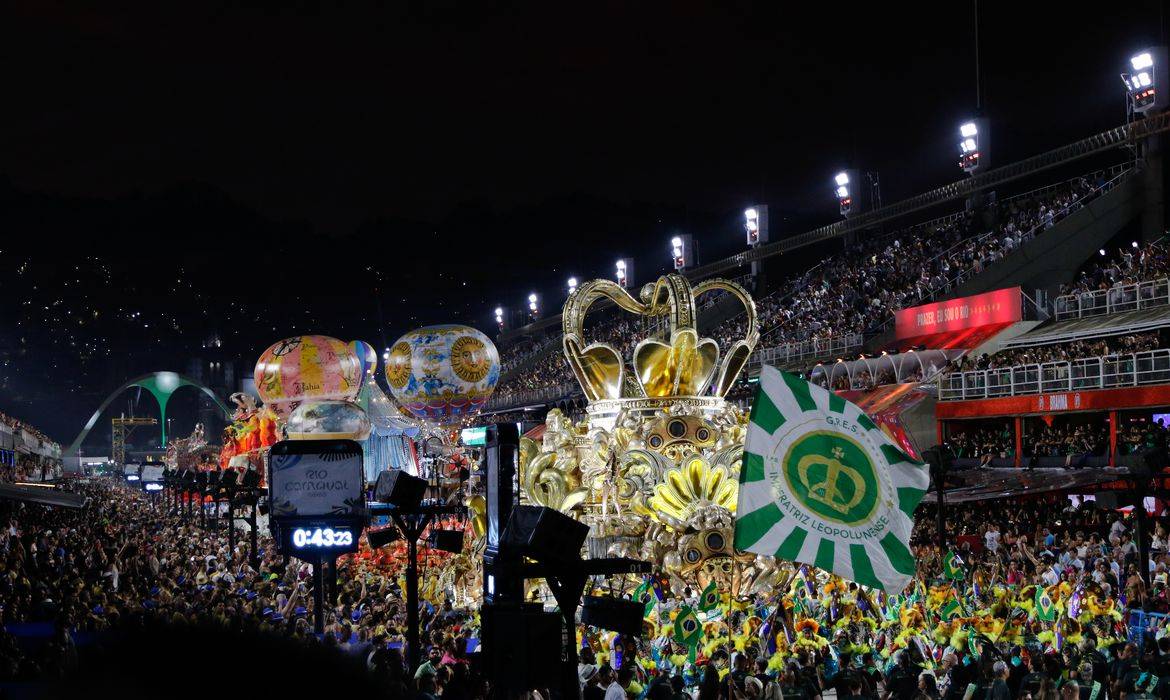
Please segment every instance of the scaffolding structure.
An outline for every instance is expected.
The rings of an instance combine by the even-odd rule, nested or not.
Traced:
[[[125,449],[126,439],[137,426],[158,425],[158,420],[152,417],[119,416],[112,419],[112,461],[121,468],[125,463]]]

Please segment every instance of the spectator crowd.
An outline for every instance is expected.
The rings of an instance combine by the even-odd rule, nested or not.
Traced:
[[[1095,697],[1126,698],[1145,692],[1164,698],[1170,678],[1170,641],[1156,624],[1131,637],[1122,621],[1126,608],[1168,612],[1166,513],[1157,513],[1150,531],[1151,558],[1139,561],[1133,516],[1050,495],[1039,499],[949,505],[946,515],[946,545],[940,549],[933,506],[920,505],[911,542],[919,573],[903,595],[864,594],[856,585],[808,568],[744,605],[728,608],[727,619],[707,628],[707,639],[693,661],[670,651],[669,634],[619,639],[622,655],[585,628],[579,674],[583,697],[598,700],[745,700],[751,698],[818,700],[833,692],[840,698],[922,700],[998,698],[1081,698],[1080,690],[1097,688]],[[102,480],[71,487],[90,497],[84,509],[66,510],[37,505],[7,506],[7,524],[0,532],[0,618],[7,631],[48,620],[56,631],[34,654],[11,632],[0,634],[0,682],[53,679],[72,673],[94,638],[129,628],[212,629],[218,634],[280,637],[356,661],[385,698],[492,698],[490,679],[483,677],[471,652],[479,627],[475,611],[425,603],[421,612],[427,648],[423,664],[407,669],[400,650],[404,619],[401,585],[393,570],[380,568],[369,555],[346,558],[339,565],[336,604],[328,606],[325,635],[312,633],[313,596],[308,566],[279,556],[265,537],[257,566],[250,566],[244,544],[232,551],[223,532],[203,530],[168,513],[136,491]],[[999,601],[1030,596],[1037,586],[1050,590],[1064,613],[1053,622],[1028,613],[1019,618]],[[669,597],[659,608],[659,616],[698,602],[698,592],[688,591],[679,601]],[[952,598],[967,612],[959,621],[947,616]],[[552,700],[551,689],[533,689],[528,700]],[[788,622],[780,625],[776,605],[783,604]],[[1150,569],[1149,585],[1138,574],[1141,565]],[[1081,613],[1070,607],[1083,598]],[[968,617],[983,608],[986,618]]]
[[[1103,177],[1092,182],[1083,177],[1030,195],[1008,200],[998,206],[998,223],[988,231],[967,212],[869,240],[856,242],[807,271],[786,280],[774,293],[755,299],[761,334],[759,349],[848,336],[878,329],[889,323],[895,310],[920,304],[1000,260],[1077,209],[1108,186]],[[574,391],[574,378],[557,347],[533,365],[505,374],[492,402],[502,407],[513,401],[539,397],[539,392],[557,390]],[[628,363],[633,346],[646,334],[639,322],[619,313],[587,330],[587,342],[610,342]],[[724,347],[746,334],[746,315],[739,314],[706,333]],[[1135,264],[1153,270],[1152,257],[1129,254]]]
[[[285,637],[336,651],[360,661],[390,698],[414,697],[419,693],[463,699],[485,696],[468,666],[468,643],[478,632],[475,611],[454,611],[449,603],[426,604],[421,612],[428,662],[423,673],[407,673],[401,649],[406,624],[399,574],[400,568],[372,556],[368,549],[343,560],[338,570],[336,604],[328,607],[325,635],[314,636],[312,579],[309,565],[280,555],[265,532],[256,566],[250,565],[246,542],[230,549],[226,530],[206,530],[165,510],[139,492],[103,479],[70,486],[88,498],[85,508],[69,509],[29,504],[6,504],[8,516],[0,537],[0,620],[8,631],[32,623],[52,623],[56,632],[36,654],[27,653],[10,632],[0,637],[0,683],[58,678],[76,666],[78,651],[75,640],[155,624],[194,629],[210,628],[230,634]]]
[[[1079,359],[1132,354],[1164,347],[1159,332],[1151,332],[1127,334],[1104,338],[1001,350],[993,354],[984,353],[977,356],[965,355],[949,363],[948,371],[956,372],[1005,368],[1054,362],[1067,362]]]
[[[1106,458],[1110,455],[1109,428],[1105,418],[1080,422],[1048,420],[1040,418],[1025,418],[1021,439],[1021,456],[1028,467],[1037,458],[1061,458],[1056,465],[1049,460],[1044,461],[1050,466],[1082,467],[1081,458],[1088,456]],[[994,459],[1005,460],[1014,459],[1016,450],[1015,432],[1009,420],[997,425],[979,423],[956,430],[947,436],[946,442],[956,457],[965,461],[977,460],[979,465],[988,466]],[[1117,455],[1128,455],[1167,447],[1170,433],[1163,421],[1136,419],[1119,425],[1117,437]],[[1099,466],[1105,466],[1110,463],[1105,459]]]

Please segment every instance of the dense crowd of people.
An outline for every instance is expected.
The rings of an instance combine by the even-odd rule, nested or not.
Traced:
[[[993,354],[984,353],[977,356],[965,355],[949,363],[948,371],[956,372],[995,369],[1055,362],[1067,362],[1079,359],[1132,354],[1165,347],[1158,332],[1151,332],[1127,334],[1104,338],[1001,350]]]
[[[33,425],[4,413],[0,411],[0,424],[4,425],[0,433],[0,482],[8,482],[32,480],[42,480],[57,477],[61,471],[61,463],[58,444]],[[29,446],[23,436],[26,432],[38,444]],[[2,435],[3,431],[12,434],[11,443]]]
[[[254,568],[249,562],[246,538],[232,551],[225,529],[211,531],[164,509],[138,492],[101,479],[71,487],[89,497],[86,507],[75,510],[28,504],[9,505],[7,522],[0,532],[0,619],[8,630],[29,623],[52,623],[56,632],[36,654],[26,653],[10,634],[0,639],[0,683],[59,677],[77,663],[76,637],[106,633],[151,623],[220,629],[232,633],[287,636],[351,655],[363,662],[391,697],[413,697],[416,690],[450,687],[453,698],[483,697],[468,671],[468,641],[477,633],[472,611],[454,611],[449,604],[426,605],[422,611],[431,678],[407,674],[401,649],[406,620],[397,568],[365,552],[345,559],[339,567],[336,603],[328,608],[325,636],[313,635],[313,591],[309,565],[279,555],[266,532],[260,541],[261,557]]]
[[[940,549],[932,505],[920,506],[911,544],[920,572],[903,596],[863,594],[855,585],[805,567],[756,602],[728,610],[729,619],[707,628],[708,639],[692,662],[674,652],[663,635],[623,640],[624,656],[585,629],[579,675],[584,697],[596,700],[743,700],[751,698],[816,700],[833,691],[841,698],[916,700],[1055,697],[1072,689],[1099,687],[1099,697],[1126,698],[1143,689],[1151,674],[1170,679],[1170,641],[1156,624],[1135,645],[1123,623],[1125,607],[1166,613],[1169,555],[1164,512],[1149,529],[1150,561],[1138,561],[1133,517],[1055,496],[1039,500],[949,505],[945,548]],[[312,633],[313,599],[308,565],[278,556],[270,539],[262,538],[258,565],[250,565],[244,543],[231,550],[224,532],[203,530],[119,484],[97,480],[71,487],[90,497],[84,509],[71,510],[35,505],[9,505],[0,540],[0,622],[17,633],[29,623],[50,623],[53,630],[34,653],[11,631],[0,634],[0,682],[58,679],[75,669],[93,638],[123,629],[154,625],[286,638],[355,660],[387,698],[490,698],[490,682],[478,672],[472,651],[479,621],[473,612],[425,603],[421,612],[427,648],[424,663],[408,670],[400,648],[404,622],[403,599],[396,575],[367,555],[344,559],[339,567],[336,604],[329,606],[324,636]],[[1016,617],[1011,601],[1030,597],[1034,586],[1048,587],[1063,612],[1053,623],[1033,616]],[[696,600],[697,592],[662,604],[659,615]],[[529,700],[551,700],[553,691],[535,688]],[[960,620],[949,617],[953,599],[967,612]],[[788,622],[780,626],[774,605],[784,602]],[[1136,573],[1143,564],[1152,572],[1148,587]],[[948,588],[937,585],[944,575],[956,582]],[[1165,681],[1154,680],[1160,698]]]
[[[40,430],[31,424],[2,412],[0,412],[0,422],[6,427],[9,432],[17,433],[21,431],[27,432],[39,440],[45,443],[53,443],[55,442]]]
[[[1080,422],[1066,421],[1047,421],[1029,418],[1025,420],[1021,438],[1021,456],[1029,466],[1035,458],[1062,458],[1054,466],[1081,467],[1080,456],[1108,457],[1110,453],[1109,425],[1104,418]],[[997,425],[977,424],[953,432],[947,436],[947,442],[956,457],[966,460],[977,460],[982,465],[990,465],[994,459],[1014,459],[1016,451],[1015,433],[1010,420]],[[1117,437],[1117,455],[1127,455],[1166,447],[1170,441],[1170,432],[1163,421],[1134,420],[1119,426]]]
[[[1139,245],[1135,241],[1130,248],[1118,248],[1111,260],[1096,260],[1081,272],[1077,280],[1071,284],[1061,285],[1059,295],[1054,302],[1058,317],[1064,313],[1095,310],[1101,302],[1102,292],[1108,306],[1120,311],[1136,308],[1137,301],[1149,301],[1159,294],[1164,298],[1167,293],[1165,289],[1157,290],[1151,285],[1134,288],[1137,283],[1164,280],[1170,272],[1170,252],[1163,241]]]
[[[1007,200],[999,206],[998,223],[991,231],[983,230],[971,215],[962,213],[893,234],[855,243],[809,270],[786,280],[776,291],[755,299],[761,332],[760,348],[846,336],[878,328],[889,322],[895,310],[923,303],[970,275],[982,271],[1056,223],[1102,191],[1107,184],[1102,177],[1094,182],[1081,177],[1036,195]],[[560,352],[554,349],[533,365],[504,377],[492,400],[497,405],[534,396],[536,392],[564,387],[571,392],[574,379]],[[639,323],[626,316],[617,316],[590,327],[588,342],[611,342],[628,362],[633,345],[645,335]],[[746,334],[746,316],[739,314],[706,333],[725,347]],[[1139,269],[1155,270],[1154,255],[1142,249],[1143,255],[1128,254]]]

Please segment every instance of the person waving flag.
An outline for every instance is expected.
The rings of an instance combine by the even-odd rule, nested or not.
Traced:
[[[734,540],[737,550],[777,556],[784,560],[809,564],[889,594],[899,593],[914,576],[916,562],[908,547],[915,509],[929,486],[929,470],[894,444],[856,405],[795,375],[765,365],[751,413],[740,478]]]
[[[963,580],[966,576],[963,568],[963,560],[953,551],[949,551],[943,560],[943,575],[945,579],[952,580]]]

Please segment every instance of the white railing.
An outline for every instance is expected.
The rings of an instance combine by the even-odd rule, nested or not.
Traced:
[[[1111,287],[1107,289],[1080,292],[1059,296],[1054,301],[1056,321],[1078,318],[1107,315],[1116,313],[1170,305],[1170,278],[1161,279]]]
[[[1104,182],[1115,179],[1132,168],[1132,162],[1123,162],[1104,169],[1099,169],[1061,182],[1049,184],[1039,188],[1004,198],[999,200],[999,204],[1005,204],[1015,201],[1044,196],[1067,187],[1072,183],[1084,179],[1092,187],[1099,180]]]
[[[488,401],[484,410],[489,411],[505,410],[530,405],[534,405],[558,400],[581,392],[575,382],[569,382],[539,389],[528,390],[492,396]]]
[[[762,349],[753,354],[748,366],[759,366],[763,364],[780,365],[812,359],[824,359],[842,356],[860,348],[864,339],[862,334],[855,333],[787,344]]]
[[[991,369],[951,373],[939,378],[939,400],[969,400],[1044,393],[1053,393],[1170,383],[1170,348],[1128,354],[1116,354],[1104,356]]]

